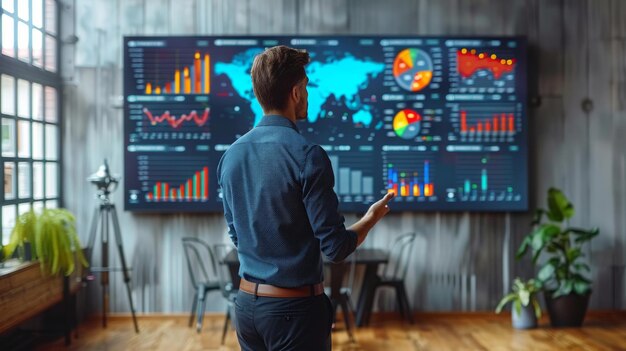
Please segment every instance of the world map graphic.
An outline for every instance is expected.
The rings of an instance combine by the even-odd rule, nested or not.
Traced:
[[[308,122],[315,123],[318,119],[326,117],[326,112],[323,108],[324,104],[332,97],[338,101],[345,101],[345,106],[351,113],[352,123],[370,127],[374,120],[370,105],[363,102],[359,94],[364,89],[368,87],[371,81],[383,72],[385,64],[367,59],[358,58],[346,53],[340,57],[330,53],[311,53],[312,61],[306,68],[306,73],[309,78],[308,93]],[[250,74],[250,69],[255,56],[264,50],[253,48],[234,56],[231,62],[220,62],[215,65],[214,72],[218,75],[222,74],[228,77],[236,93],[242,98],[248,102],[254,115],[254,126],[258,123],[263,115],[263,111],[254,94]]]

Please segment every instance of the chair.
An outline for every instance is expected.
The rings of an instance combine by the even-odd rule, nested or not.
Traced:
[[[233,245],[221,244],[214,245],[215,260],[215,266],[217,269],[219,274],[220,289],[227,305],[226,312],[226,318],[224,324],[222,336],[221,340],[221,344],[224,345],[225,339],[228,329],[229,322],[233,319],[234,321],[234,312],[233,312],[234,303],[238,290],[234,288],[228,267],[224,260],[228,253],[233,249]]]
[[[182,241],[191,281],[195,290],[189,323],[190,328],[197,313],[197,320],[196,327],[198,334],[201,331],[203,322],[206,296],[210,291],[220,291],[220,285],[217,277],[217,273],[214,256],[209,244],[199,239],[191,237],[184,237]],[[208,274],[212,271],[212,275]]]
[[[405,285],[405,279],[411,254],[417,233],[412,232],[397,237],[392,244],[389,251],[389,259],[383,270],[383,274],[378,276],[373,288],[374,292],[380,287],[391,287],[395,289],[398,308],[403,318],[407,318],[412,325],[414,322],[407,296]]]

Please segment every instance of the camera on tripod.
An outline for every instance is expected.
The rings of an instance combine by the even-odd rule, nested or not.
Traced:
[[[102,200],[107,200],[109,194],[116,190],[120,180],[120,177],[117,175],[112,175],[109,168],[107,159],[104,159],[104,163],[99,167],[98,171],[93,174],[86,179],[97,187],[98,191],[97,196]]]

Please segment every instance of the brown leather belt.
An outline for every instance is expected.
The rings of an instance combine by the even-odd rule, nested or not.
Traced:
[[[282,288],[267,284],[263,284],[250,282],[242,278],[239,287],[240,290],[249,294],[265,297],[274,297],[287,298],[306,297],[321,295],[324,291],[323,283],[293,288]]]

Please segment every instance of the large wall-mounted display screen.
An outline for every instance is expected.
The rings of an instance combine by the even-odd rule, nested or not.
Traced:
[[[305,137],[323,146],[330,158],[335,177],[335,189],[343,212],[363,212],[387,191],[397,193],[391,208],[395,211],[523,211],[528,207],[528,145],[526,39],[519,37],[483,37],[275,36],[210,37],[125,37],[124,42],[124,118],[125,156],[124,185],[126,210],[162,212],[218,212],[223,210],[216,178],[216,165],[228,146],[256,125],[264,114],[252,90],[250,70],[254,57],[268,47],[282,45],[309,50],[312,60],[307,67],[309,103],[308,120],[299,123],[299,129]]]

